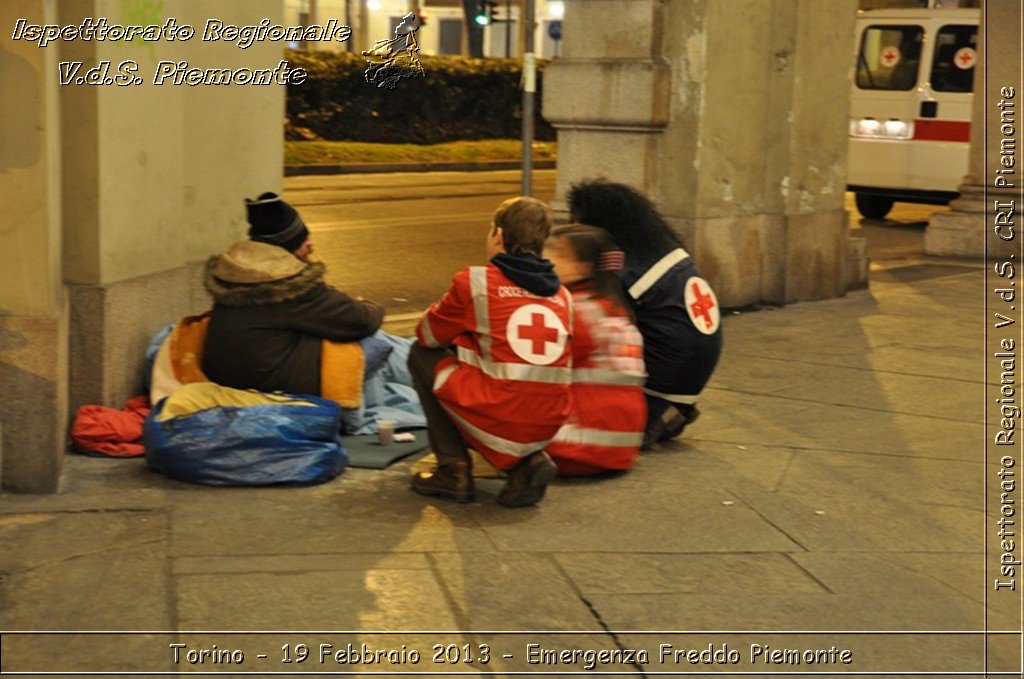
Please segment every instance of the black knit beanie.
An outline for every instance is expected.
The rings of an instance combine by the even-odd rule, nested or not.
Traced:
[[[245,199],[248,222],[250,226],[248,233],[250,239],[282,247],[291,252],[298,250],[309,237],[309,231],[296,210],[284,201],[275,192],[265,192],[255,200]]]

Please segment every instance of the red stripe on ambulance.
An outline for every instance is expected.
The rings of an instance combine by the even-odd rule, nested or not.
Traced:
[[[970,142],[970,122],[964,121],[921,119],[915,119],[913,141],[933,141]]]

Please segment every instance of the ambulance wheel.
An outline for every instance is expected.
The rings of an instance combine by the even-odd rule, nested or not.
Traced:
[[[859,212],[866,218],[879,220],[885,218],[892,208],[894,203],[894,199],[884,196],[858,192],[856,195],[856,205]]]

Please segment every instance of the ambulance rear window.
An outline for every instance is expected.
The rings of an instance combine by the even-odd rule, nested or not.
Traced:
[[[923,35],[923,27],[914,25],[872,25],[863,32],[857,63],[856,85],[861,89],[880,90],[909,90],[914,88],[917,83]]]
[[[931,85],[934,90],[948,92],[972,92],[974,68],[977,59],[976,48],[977,26],[967,25],[948,25],[942,27],[936,37],[931,75]]]

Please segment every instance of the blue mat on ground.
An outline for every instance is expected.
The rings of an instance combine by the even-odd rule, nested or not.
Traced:
[[[376,434],[368,435],[343,436],[342,440],[347,453],[349,466],[354,467],[376,469],[382,469],[406,457],[427,448],[429,444],[426,429],[407,432],[416,436],[415,440],[410,442],[381,445]]]

